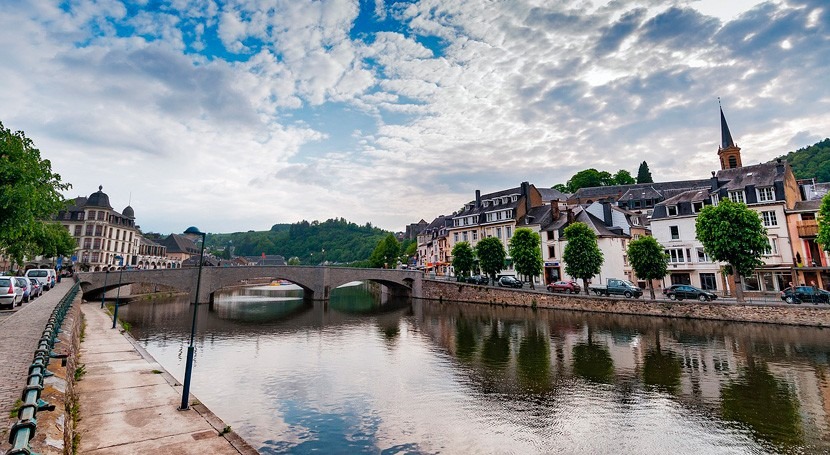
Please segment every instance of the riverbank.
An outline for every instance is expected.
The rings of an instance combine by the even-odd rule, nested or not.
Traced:
[[[830,306],[826,305],[748,304],[727,303],[716,301],[712,302],[651,300],[645,297],[638,299],[626,299],[581,295],[556,294],[519,289],[511,289],[434,280],[424,280],[422,297],[429,300],[454,301],[472,303],[606,313],[691,319],[778,324],[820,327],[830,327]]]
[[[254,449],[208,409],[191,396],[191,408],[186,411],[178,411],[183,387],[175,379],[124,331],[112,329],[112,318],[94,302],[80,305],[85,321],[84,335],[77,363],[83,367],[83,373],[76,385],[80,416],[78,428],[80,453],[132,454],[137,453],[217,454],[257,454]]]

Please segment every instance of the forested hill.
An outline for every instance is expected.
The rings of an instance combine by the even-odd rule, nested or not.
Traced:
[[[780,158],[786,159],[791,166],[797,179],[807,179],[815,177],[817,182],[830,182],[830,137],[815,144],[784,155]]]
[[[275,254],[284,256],[286,260],[295,256],[299,258],[303,264],[316,264],[324,260],[341,263],[366,260],[380,241],[387,235],[387,231],[374,227],[369,223],[361,226],[341,218],[327,220],[323,222],[314,221],[310,222],[304,220],[294,224],[276,224],[268,231],[253,231],[225,234],[210,234],[207,244],[208,248],[226,248],[232,244],[235,250],[234,254],[238,256],[258,256],[264,253],[270,255]]]

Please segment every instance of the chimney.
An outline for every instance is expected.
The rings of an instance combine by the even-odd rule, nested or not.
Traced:
[[[481,206],[481,194],[480,190],[476,190],[475,208],[480,208]]]
[[[718,180],[716,176],[716,172],[712,170],[711,175],[712,175],[711,180],[711,188],[712,192],[717,190],[719,185]]]
[[[777,158],[776,161],[777,165],[776,166],[776,170],[779,174],[783,174],[785,169],[784,163],[783,163],[781,158]]]
[[[551,203],[552,217],[554,221],[558,219],[560,214],[559,201],[557,200],[552,200]]]
[[[611,204],[609,200],[605,199],[605,200],[601,201],[603,212],[603,221],[605,225],[609,227],[613,225]]]
[[[524,199],[525,207],[525,214],[529,213],[531,208],[531,204],[529,190],[529,182],[521,182],[521,195]]]
[[[569,224],[574,222],[575,216],[574,218],[574,214],[572,208],[568,207],[566,210],[567,221]]]

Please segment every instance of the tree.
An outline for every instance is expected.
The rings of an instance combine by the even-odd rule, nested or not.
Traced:
[[[398,257],[400,253],[400,245],[394,234],[390,233],[383,239],[379,242],[369,258],[370,266],[376,268],[396,268]]]
[[[606,171],[607,177],[594,168],[590,168],[579,172],[572,176],[568,181],[566,185],[570,192],[575,192],[581,188],[601,186],[605,185],[604,179],[612,177]]]
[[[627,170],[620,169],[613,177],[614,185],[625,185],[634,184],[635,180]]]
[[[475,248],[476,254],[479,260],[479,265],[483,272],[487,275],[494,281],[497,273],[502,270],[506,256],[506,252],[502,243],[498,238],[493,237],[489,237],[479,241]]]
[[[826,251],[830,251],[830,192],[822,198],[822,199],[819,211],[818,228],[818,234],[816,240],[822,247]]]
[[[300,265],[301,263],[299,257],[295,256],[292,257],[287,260],[287,265],[294,266]]]
[[[668,272],[667,256],[662,245],[660,245],[654,237],[648,236],[644,236],[636,240],[631,241],[627,249],[628,260],[638,278],[647,280],[652,300],[655,299],[655,295],[652,280],[657,279],[662,279]]]
[[[751,275],[755,268],[762,264],[761,255],[770,248],[766,231],[757,212],[750,209],[743,203],[736,203],[724,198],[717,206],[706,206],[700,212],[696,221],[696,229],[697,237],[702,243],[706,252],[715,260],[727,263],[731,270],[732,280],[738,302],[744,302],[742,287],[738,285],[737,277]]]
[[[555,189],[563,193],[567,194],[571,192],[569,188],[564,184],[559,183],[552,186],[552,189]]]
[[[565,272],[569,275],[582,280],[585,293],[589,294],[587,280],[599,273],[604,260],[603,255],[597,244],[596,234],[584,223],[579,222],[575,222],[566,227],[564,231],[564,235],[567,243],[563,252],[563,259],[566,263]]]
[[[0,203],[0,250],[13,250],[22,255],[16,260],[21,261],[23,256],[42,254],[46,256],[52,256],[66,252],[64,233],[46,225],[52,225],[48,220],[66,206],[64,199],[60,192],[69,189],[71,185],[61,182],[61,176],[52,172],[50,160],[41,159],[40,152],[22,131],[12,132],[0,123]],[[70,254],[74,249],[74,241],[71,248],[66,254]],[[58,225],[64,232],[64,228]]]
[[[528,228],[520,228],[515,231],[509,245],[509,252],[517,272],[529,278],[531,289],[535,289],[533,277],[537,276],[541,273],[543,264],[541,253],[541,239],[538,233],[534,232]]]
[[[474,253],[472,248],[468,242],[464,241],[454,244],[451,254],[452,256],[452,264],[457,276],[468,276],[472,270],[475,262]]]
[[[653,183],[653,179],[647,163],[648,162],[644,161],[639,166],[636,182],[639,184],[644,183]]]

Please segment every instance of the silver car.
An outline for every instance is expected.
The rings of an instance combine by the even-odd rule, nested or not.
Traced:
[[[17,293],[20,298],[17,304],[27,303],[33,298],[31,294],[32,292],[32,288],[29,279],[25,277],[15,277],[16,282],[17,286]]]
[[[15,277],[5,276],[0,276],[0,307],[5,306],[12,308],[16,305],[18,298],[16,282]]]

